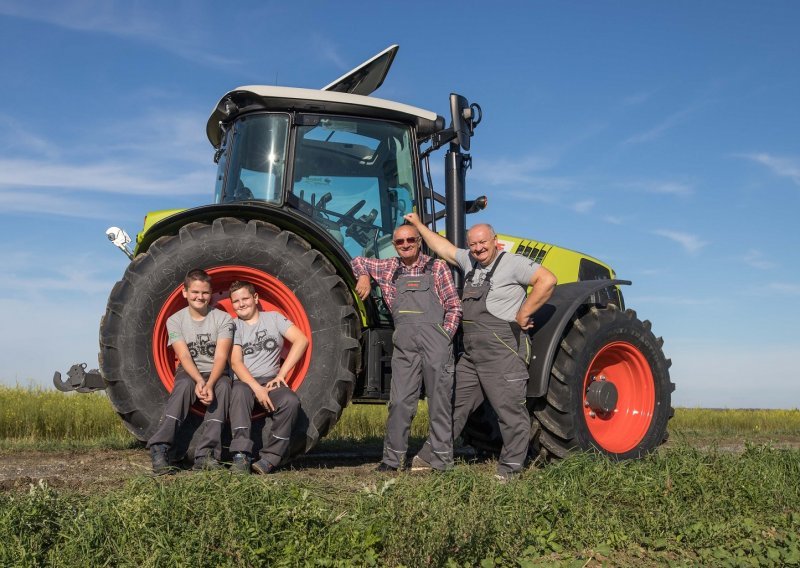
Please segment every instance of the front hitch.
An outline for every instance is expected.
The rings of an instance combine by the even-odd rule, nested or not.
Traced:
[[[68,377],[67,381],[62,381],[61,373],[57,371],[54,373],[53,380],[54,386],[60,391],[65,392],[76,391],[80,393],[87,393],[105,389],[106,384],[98,369],[94,369],[86,372],[87,363],[82,363],[78,364],[74,364],[67,373]]]

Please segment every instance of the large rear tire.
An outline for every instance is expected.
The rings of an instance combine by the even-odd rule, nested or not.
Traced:
[[[247,280],[255,284],[263,308],[280,310],[311,339],[309,349],[287,382],[300,398],[302,411],[292,436],[290,454],[295,455],[311,449],[335,424],[352,395],[359,352],[360,325],[353,304],[352,294],[328,260],[299,236],[262,221],[219,218],[211,224],[191,223],[181,228],[178,235],[161,237],[144,253],[137,256],[112,290],[100,331],[100,366],[107,383],[108,396],[130,432],[144,442],[155,430],[174,380],[175,358],[166,341],[165,319],[186,305],[180,292],[184,275],[193,268],[203,268],[211,274],[215,304],[235,316],[230,307],[227,289],[233,280]],[[199,432],[190,425],[183,450],[190,445]],[[193,409],[195,427],[204,407],[196,405]]]
[[[663,340],[654,336],[649,321],[640,321],[633,310],[621,311],[614,303],[603,307],[591,307],[580,315],[576,315],[564,334],[551,369],[547,396],[527,400],[531,416],[531,454],[542,459],[564,458],[572,451],[593,450],[617,459],[638,458],[655,449],[667,439],[667,423],[672,416],[671,393],[675,390],[669,375],[670,361],[665,358],[662,349]],[[498,450],[502,443],[496,423],[496,416],[489,406],[472,416],[464,433],[465,441],[482,449]]]

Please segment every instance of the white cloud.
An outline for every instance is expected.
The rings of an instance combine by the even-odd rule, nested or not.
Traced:
[[[474,166],[471,175],[472,179],[494,186],[505,185],[524,185],[544,188],[543,186],[550,188],[564,188],[573,185],[571,179],[541,176],[539,172],[552,168],[555,164],[550,160],[540,156],[529,156],[518,159],[503,158],[499,159],[481,159],[479,166]]]
[[[329,40],[319,35],[315,35],[313,39],[315,46],[314,51],[321,56],[321,60],[331,62],[337,68],[344,72],[349,70],[361,63],[361,61],[353,62],[347,62],[340,52],[339,47]],[[324,85],[319,85],[320,88]]]
[[[0,141],[0,148],[5,156],[12,152],[18,153],[31,153],[53,159],[57,158],[60,153],[59,148],[48,140],[33,133],[28,125],[24,125],[14,118],[9,116],[0,114],[0,128],[2,128],[4,135]]]
[[[178,17],[170,19],[167,14],[158,11],[158,4],[148,3],[144,4],[105,0],[84,0],[77,2],[47,2],[45,7],[41,3],[19,2],[0,2],[0,15],[39,22],[74,31],[104,34],[129,39],[154,46],[192,62],[226,69],[239,64],[236,60],[207,51],[206,46],[219,44],[208,40],[216,30],[204,29],[194,16],[197,10],[191,3],[184,10],[178,10]]]
[[[624,106],[634,106],[639,105],[649,100],[653,93],[651,92],[638,92],[625,97],[621,100]]]
[[[754,268],[765,270],[773,268],[776,266],[774,262],[765,259],[763,253],[756,249],[749,249],[741,259],[744,263]]]
[[[781,177],[787,177],[795,184],[800,186],[800,161],[796,158],[791,158],[775,156],[767,153],[759,153],[755,154],[748,154],[741,156],[745,158],[760,164],[766,167],[774,174]]]
[[[176,176],[143,169],[140,164],[133,164],[126,162],[109,162],[82,165],[63,163],[55,163],[45,160],[15,159],[0,159],[0,197],[13,203],[12,190],[16,192],[21,187],[31,187],[61,189],[67,188],[86,191],[115,194],[144,195],[190,195],[209,194],[213,183],[213,176],[207,171],[196,171]]]
[[[551,204],[556,202],[555,198],[550,194],[545,194],[534,191],[528,191],[530,192],[516,190],[502,192],[504,196],[525,201],[544,203]]]
[[[767,289],[774,292],[787,295],[796,296],[800,296],[800,283],[773,282],[767,285]]]
[[[593,208],[596,203],[594,200],[583,200],[573,204],[572,208],[575,212],[583,214],[590,212]]]
[[[604,217],[603,216],[603,220],[608,223],[616,225],[621,225],[624,221],[625,220],[621,217],[620,217],[608,215]]]
[[[693,187],[687,183],[671,181],[655,180],[638,180],[636,181],[624,182],[616,185],[622,188],[645,192],[649,193],[685,197],[694,194]]]
[[[652,141],[661,137],[664,133],[677,125],[697,109],[693,106],[679,111],[670,115],[658,124],[652,128],[643,132],[631,136],[624,141],[623,144],[638,144]]]
[[[661,236],[680,244],[688,253],[695,253],[710,243],[706,241],[701,240],[698,236],[682,232],[667,230],[657,230],[652,233]]]

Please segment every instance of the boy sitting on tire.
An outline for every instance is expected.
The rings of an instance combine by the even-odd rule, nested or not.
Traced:
[[[197,399],[207,407],[203,423],[203,430],[195,452],[193,469],[219,469],[222,446],[222,429],[227,416],[231,386],[231,379],[227,373],[227,364],[232,342],[234,327],[232,318],[224,311],[209,308],[212,292],[210,275],[200,269],[193,269],[186,274],[182,293],[188,305],[167,319],[168,341],[179,361],[173,389],[167,401],[158,429],[148,440],[154,473],[158,475],[170,472],[168,454],[179,428]]]
[[[303,355],[309,343],[308,339],[297,326],[276,311],[263,312],[259,311],[258,296],[253,285],[248,282],[236,281],[230,285],[230,298],[237,315],[231,360],[231,367],[237,379],[233,384],[230,411],[232,438],[230,449],[233,454],[232,470],[243,473],[249,473],[251,468],[256,474],[271,474],[281,463],[288,452],[291,433],[300,408],[299,398],[287,385],[286,378]],[[252,413],[256,399],[272,419],[271,431],[260,452],[260,459],[252,463],[253,442],[251,438]],[[284,339],[290,341],[292,345],[283,364],[280,360]]]

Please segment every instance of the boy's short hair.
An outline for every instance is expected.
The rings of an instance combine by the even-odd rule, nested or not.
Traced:
[[[249,282],[245,281],[239,281],[237,280],[232,283],[229,288],[229,294],[232,294],[237,291],[241,289],[246,289],[251,295],[255,295],[256,291],[254,285]]]
[[[199,281],[204,282],[210,284],[212,279],[208,273],[201,269],[193,269],[186,273],[184,280],[184,289],[188,290],[190,286],[193,281]]]

